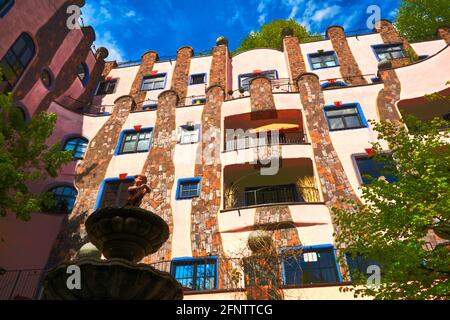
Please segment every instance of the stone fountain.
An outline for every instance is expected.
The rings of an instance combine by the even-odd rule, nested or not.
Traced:
[[[157,251],[169,239],[169,226],[160,216],[136,206],[126,206],[124,207],[108,207],[100,209],[91,214],[86,221],[86,230],[91,242],[83,246],[78,253],[78,258],[73,261],[64,261],[49,271],[44,281],[44,288],[46,296],[50,299],[63,300],[89,300],[94,299],[135,300],[183,300],[183,294],[182,287],[169,273],[158,270],[151,266],[137,263],[144,257]],[[79,267],[81,284],[81,289],[70,289],[66,282],[71,275],[67,268],[74,265]],[[107,259],[102,259],[102,254]],[[134,200],[134,204],[140,204]]]

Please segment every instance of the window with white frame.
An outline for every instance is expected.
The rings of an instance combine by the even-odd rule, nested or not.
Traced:
[[[261,76],[265,77],[270,80],[274,80],[278,79],[278,75],[276,70],[268,70],[270,71],[265,71],[259,72],[261,71],[245,74],[239,75],[239,87],[244,89],[244,90],[248,91],[250,87],[250,82],[252,79],[256,77]]]
[[[159,74],[155,75],[145,76],[143,79],[141,87],[141,91],[146,91],[164,89],[165,85],[166,74]]]
[[[337,58],[334,52],[335,51],[330,51],[326,52],[321,52],[310,54],[308,56],[313,70],[327,68],[339,66]]]
[[[200,125],[195,125],[190,123],[188,124],[180,127],[180,135],[179,140],[180,144],[191,144],[196,143],[199,141],[200,131]]]
[[[403,44],[384,44],[382,45],[378,45],[373,47],[378,59],[381,60],[391,60],[396,59],[405,58],[406,56],[403,46]]]

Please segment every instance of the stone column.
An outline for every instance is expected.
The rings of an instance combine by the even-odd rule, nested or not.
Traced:
[[[171,89],[177,93],[179,98],[179,105],[184,106],[186,101],[188,81],[189,81],[189,74],[191,57],[193,56],[194,52],[191,47],[185,46],[187,47],[181,47],[177,52],[177,56],[176,63],[174,68],[172,80]]]
[[[292,28],[287,28],[282,31],[283,39],[283,49],[287,63],[290,79],[293,82],[300,75],[306,72],[306,67],[298,38],[294,34]],[[293,83],[294,87],[296,88],[296,83]]]
[[[122,96],[115,101],[114,109],[110,117],[97,133],[94,138],[90,141],[83,160],[77,168],[76,172],[75,185],[78,191],[78,195],[74,208],[62,227],[59,235],[55,242],[49,262],[49,266],[54,265],[65,258],[72,259],[81,246],[87,242],[84,224],[87,217],[93,213],[97,199],[100,186],[104,180],[107,169],[116,149],[122,127],[135,104],[132,96]]]
[[[362,75],[362,73],[356,61],[350,48],[343,28],[339,26],[332,26],[327,29],[326,33],[332,44],[338,58],[340,66],[340,70],[342,77],[346,83],[353,85],[358,85],[367,84],[366,79]]]
[[[153,212],[161,216],[169,226],[170,234],[169,239],[158,252],[143,259],[145,263],[150,263],[171,260],[172,244],[173,219],[171,203],[174,180],[175,168],[173,160],[173,154],[177,141],[176,118],[176,109],[179,99],[177,93],[172,90],[168,90],[161,93],[158,98],[158,105],[156,122],[153,134],[152,145],[147,159],[144,165],[142,173],[148,178],[149,184],[152,192],[144,197],[141,207],[145,209]]]
[[[403,44],[404,50],[408,53],[413,57],[418,57],[414,50],[409,43],[407,39],[401,37],[393,25],[389,20],[383,19],[378,21],[375,27],[375,29],[381,36],[385,44],[399,44],[397,43]],[[411,63],[410,57],[406,57],[404,58],[392,60],[393,66],[395,68],[407,65]]]
[[[318,76],[312,73],[307,73],[300,76],[297,80],[302,104],[305,111],[306,122],[312,145],[317,171],[322,188],[325,203],[330,209],[334,207],[343,208],[348,207],[342,200],[350,200],[360,202],[350,183],[339,158],[335,150],[330,137],[328,126],[323,110],[325,103]]]
[[[437,31],[439,37],[445,41],[447,43],[445,44],[450,44],[450,27],[439,27]]]
[[[391,122],[400,125],[401,116],[397,107],[396,104],[400,99],[401,89],[401,85],[400,81],[397,76],[396,71],[392,67],[390,63],[380,64],[379,69],[378,75],[384,84],[384,88],[379,92],[377,99],[377,107],[378,115],[381,121]]]
[[[293,220],[288,206],[279,206],[264,206],[256,208],[254,223],[255,229],[271,229],[270,234],[274,237],[277,247],[294,246],[301,244],[296,227],[286,227],[286,225],[292,224]],[[252,119],[276,119],[276,108],[270,82],[267,78],[261,77],[253,79],[250,83],[250,98],[252,114]],[[254,152],[258,152],[258,158],[262,161],[261,157],[268,159],[274,156],[281,158],[281,148],[278,146],[257,147]],[[279,163],[281,167],[281,161]]]
[[[158,59],[158,54],[154,51],[149,51],[142,55],[142,59],[140,67],[133,82],[130,92],[130,96],[132,96],[136,103],[136,110],[141,110],[147,94],[147,91],[141,91],[142,80],[144,76],[151,75],[155,63]]]
[[[220,147],[222,139],[221,132],[221,108],[224,101],[227,88],[227,80],[229,54],[226,39],[222,37],[217,40],[217,45],[213,50],[213,56],[210,71],[210,85],[206,91],[206,102],[203,108],[202,117],[202,132],[200,146],[198,150],[195,167],[195,176],[202,176],[200,196],[192,200],[191,219],[191,244],[193,257],[205,257],[209,255],[214,255],[224,258],[222,239],[218,227],[218,217],[221,201],[221,189],[222,167],[220,159]],[[227,260],[222,260],[219,265],[219,288],[223,288],[228,279],[228,275],[231,267]]]

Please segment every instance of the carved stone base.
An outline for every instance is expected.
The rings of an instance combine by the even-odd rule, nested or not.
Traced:
[[[44,287],[46,298],[54,300],[156,300],[183,300],[183,291],[181,285],[168,273],[160,271],[150,266],[142,264],[134,264],[122,259],[118,259],[102,260],[90,258],[83,258],[73,262],[66,261],[60,264],[53,269],[49,271],[44,281]],[[67,268],[72,265],[77,265],[80,269],[81,289],[69,289],[67,285],[68,279],[73,275],[67,272]],[[69,280],[69,284],[73,282]]]

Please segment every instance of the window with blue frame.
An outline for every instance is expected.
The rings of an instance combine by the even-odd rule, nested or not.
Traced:
[[[190,199],[197,197],[200,195],[201,178],[188,178],[186,179],[182,179],[178,180],[177,193],[177,200]]]
[[[207,258],[185,259],[173,260],[171,266],[171,273],[180,284],[186,289],[195,290],[195,291],[216,289],[218,280],[217,259],[209,257]]]
[[[64,146],[64,151],[72,151],[73,153],[74,159],[78,160],[82,160],[86,151],[88,144],[88,140],[82,137],[76,137],[67,140]]]
[[[286,249],[282,251],[282,258],[285,282],[286,285],[306,285],[324,283],[331,284],[340,282],[340,278],[337,261],[333,246],[327,247],[313,247],[303,248],[303,250],[293,249]]]
[[[385,179],[385,180],[391,183],[398,181],[398,177],[394,174],[395,170],[395,164],[392,158],[389,154],[384,155],[382,160],[378,160],[367,156],[355,156],[355,161],[363,184],[365,185],[369,184],[374,180],[379,179],[382,175]]]
[[[148,128],[142,129],[139,132],[134,130],[127,130],[123,131],[119,140],[119,149],[117,154],[128,154],[133,153],[146,152],[150,149],[152,133],[153,132],[152,128]]]
[[[15,2],[14,0],[0,0],[0,18],[5,16],[10,9],[11,9]]]
[[[77,68],[77,75],[80,81],[82,82],[83,86],[85,86],[88,84],[89,80],[89,69],[85,62],[79,64]]]
[[[308,53],[308,58],[312,69],[314,70],[328,68],[335,67],[339,66],[338,60],[336,55],[334,51],[328,51],[326,52],[320,52],[309,54]]]
[[[134,184],[134,179],[126,179],[122,180],[118,179],[108,179],[103,182],[99,195],[98,208],[111,207],[122,207],[126,205],[129,195],[128,188]]]
[[[73,209],[76,198],[78,194],[77,190],[71,186],[58,186],[49,190],[48,192],[53,200],[54,200],[54,204],[50,207],[45,208],[46,211],[56,213],[60,213],[69,214]]]
[[[348,85],[343,81],[333,81],[335,82],[329,81],[327,81],[323,83],[322,82],[321,87],[322,89],[333,88],[347,87]]]
[[[192,101],[192,105],[202,105],[206,103],[206,99],[204,98],[196,98],[198,99],[193,99]]]
[[[401,44],[385,44],[377,45],[373,46],[373,49],[379,61],[384,60],[391,60],[396,59],[405,58],[406,56],[403,46],[403,44],[399,43]]]
[[[142,110],[149,111],[156,110],[157,108],[157,104],[145,104],[147,105],[143,105]]]
[[[335,106],[325,106],[324,110],[328,123],[330,131],[352,129],[367,127],[367,123],[365,119],[359,104],[345,104],[339,107]]]
[[[202,84],[206,83],[206,73],[203,73],[199,74],[194,74],[190,75],[189,85],[195,85]]]
[[[261,76],[266,78],[270,80],[274,80],[278,79],[278,74],[276,70],[269,70],[267,71],[257,72],[239,75],[238,78],[239,87],[247,91],[250,89],[250,81],[256,77],[260,77]]]
[[[11,47],[6,53],[4,57],[0,61],[0,68],[2,71],[2,80],[6,81],[8,85],[8,90],[12,89],[25,71],[25,70],[31,62],[35,54],[36,49],[32,38],[26,33],[22,33],[17,39]]]
[[[143,78],[142,82],[140,91],[147,91],[164,89],[165,86],[166,74],[159,74],[155,75],[150,75],[143,77]]]

